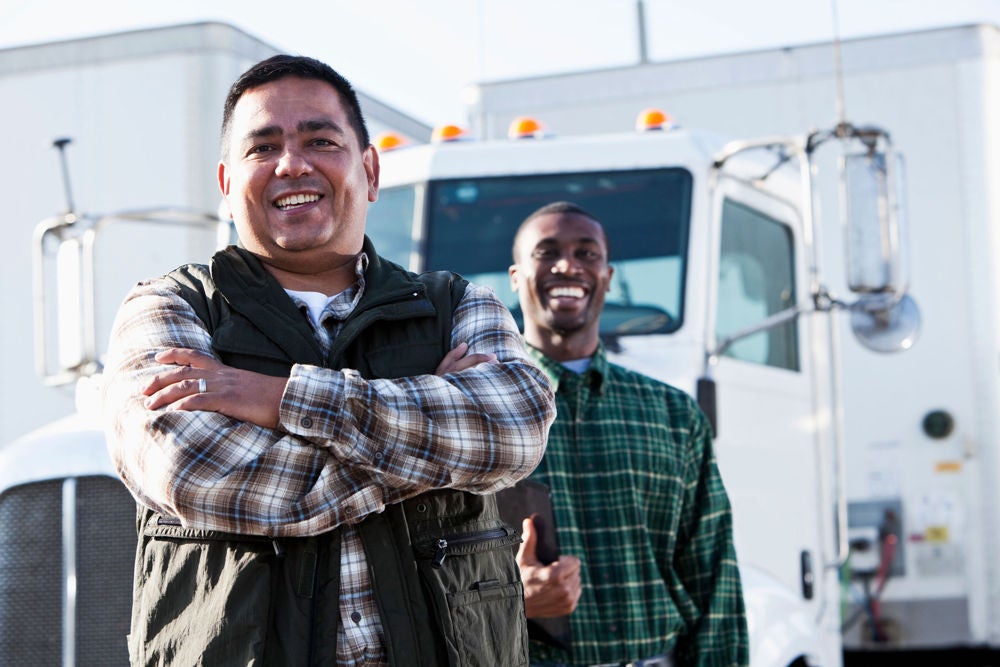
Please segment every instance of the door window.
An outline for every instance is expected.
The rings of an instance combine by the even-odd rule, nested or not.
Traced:
[[[793,240],[790,228],[760,211],[726,198],[723,203],[716,334],[720,341],[732,334],[760,323],[765,318],[796,304]],[[800,367],[798,350],[797,319],[752,335],[737,341],[726,350],[725,356],[748,362],[797,371]]]

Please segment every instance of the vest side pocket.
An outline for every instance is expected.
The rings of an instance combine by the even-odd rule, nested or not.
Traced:
[[[519,667],[528,665],[528,641],[523,602],[523,590],[512,548],[521,539],[513,531],[501,524],[466,532],[453,532],[423,535],[415,548],[420,575],[444,625],[445,638],[452,667]]]
[[[176,526],[147,524],[140,538],[135,571],[136,583],[131,633],[128,641],[134,665],[207,665],[217,666],[262,664],[272,609],[272,582],[278,557],[270,541],[264,538],[235,541],[219,539],[223,534],[181,528]]]

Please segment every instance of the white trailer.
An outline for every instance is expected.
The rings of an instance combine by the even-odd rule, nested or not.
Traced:
[[[862,542],[897,531],[880,601],[858,616],[865,584],[874,592],[880,581],[879,552],[853,553],[854,577],[845,578],[845,646],[851,650],[910,651],[959,647],[1000,649],[1000,389],[997,368],[1000,339],[1000,279],[998,272],[1000,216],[1000,29],[993,25],[972,25],[844,41],[841,48],[843,98],[849,118],[885,126],[905,155],[910,246],[910,290],[925,316],[919,340],[910,352],[881,359],[854,341],[841,321],[844,432],[850,536]],[[669,112],[681,126],[705,128],[731,136],[781,134],[836,122],[838,80],[834,44],[825,43],[478,85],[468,115],[474,135],[502,137],[513,118],[529,113],[559,137],[630,127],[637,109],[653,105]],[[835,179],[819,179],[825,267],[833,294],[845,294]],[[774,428],[795,428],[789,418],[773,415]],[[778,465],[774,459],[758,458],[757,468]],[[820,173],[836,173],[820,157]]]

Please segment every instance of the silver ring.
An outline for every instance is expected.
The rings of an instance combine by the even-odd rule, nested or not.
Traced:
[[[207,383],[205,378],[198,378],[198,392],[203,393],[207,392]]]

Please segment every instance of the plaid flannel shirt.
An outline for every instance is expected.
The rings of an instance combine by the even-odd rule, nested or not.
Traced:
[[[714,459],[708,422],[692,399],[673,387],[608,362],[601,346],[586,373],[576,374],[533,348],[528,349],[555,385],[558,416],[551,429],[545,458],[531,477],[550,485],[561,552],[580,557],[583,594],[570,619],[573,637],[571,654],[532,641],[531,661],[576,664],[619,663],[673,652],[677,664],[687,667],[736,667],[748,664],[748,638],[740,580],[733,546],[730,506]]]
[[[452,343],[468,342],[470,352],[494,352],[499,362],[444,375],[365,380],[355,371],[294,365],[280,404],[278,428],[272,430],[212,412],[147,410],[139,388],[165,366],[154,361],[155,352],[172,346],[212,353],[210,336],[194,312],[165,279],[152,279],[138,284],[125,299],[113,328],[105,372],[105,408],[110,454],[122,479],[140,503],[180,519],[185,526],[275,537],[312,535],[355,523],[370,514],[431,489],[448,488],[488,494],[529,474],[544,452],[547,430],[554,416],[552,391],[545,377],[528,359],[511,315],[489,288],[469,285],[453,316]],[[365,556],[354,531],[348,527],[342,549],[340,654],[344,664],[384,664],[380,622],[368,580]]]

